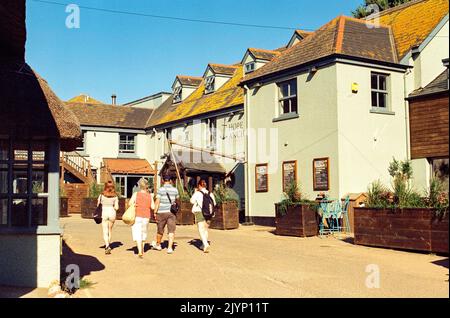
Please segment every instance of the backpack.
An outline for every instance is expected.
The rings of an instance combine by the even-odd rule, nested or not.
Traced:
[[[212,198],[211,197],[209,192],[205,193],[203,191],[199,191],[201,192],[203,196],[202,209],[202,213],[205,218],[206,219],[210,219],[214,217],[215,215],[214,206],[214,202]]]

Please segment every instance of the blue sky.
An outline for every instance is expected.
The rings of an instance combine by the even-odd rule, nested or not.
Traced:
[[[271,49],[281,47],[287,43],[293,31],[287,30],[254,28],[175,21],[94,11],[81,8],[80,29],[68,29],[65,25],[67,15],[65,7],[27,0],[27,62],[45,78],[61,99],[66,100],[81,93],[86,93],[104,102],[110,102],[111,93],[117,93],[119,103],[127,102],[162,91],[169,91],[176,74],[201,76],[209,62],[227,64],[240,61],[248,47]],[[294,0],[151,0],[60,0],[52,0],[61,3],[74,3],[82,6],[103,8],[120,11],[137,12],[148,14],[207,20],[215,20],[251,24],[282,26],[306,29],[316,29],[336,16],[342,14],[348,15],[362,0],[326,0],[316,1]]]

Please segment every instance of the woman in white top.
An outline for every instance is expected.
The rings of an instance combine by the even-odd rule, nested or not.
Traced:
[[[110,247],[112,235],[112,231],[116,218],[116,213],[119,208],[118,197],[116,193],[114,184],[112,181],[108,181],[105,185],[104,190],[100,196],[99,195],[97,206],[102,205],[102,221],[103,237],[105,244],[105,254],[111,254],[111,249]]]
[[[193,204],[192,211],[195,216],[195,220],[198,226],[198,230],[203,244],[202,248],[205,253],[209,253],[210,249],[210,245],[208,239],[208,230],[210,222],[203,214],[202,209],[203,203],[203,199],[205,195],[209,195],[211,198],[215,207],[216,203],[214,194],[209,192],[206,188],[207,184],[205,180],[201,180],[198,185],[198,189],[195,192],[190,200],[191,204]]]

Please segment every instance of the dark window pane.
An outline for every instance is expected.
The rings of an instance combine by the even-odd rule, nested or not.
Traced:
[[[292,98],[291,101],[291,112],[294,113],[298,113],[298,103],[297,98]]]
[[[372,107],[378,107],[378,93],[374,92],[372,92]]]
[[[8,192],[8,171],[6,170],[1,169],[0,172],[0,194],[7,194]]]
[[[7,217],[8,203],[8,199],[0,199],[0,225],[7,225],[8,222]]]
[[[371,88],[374,89],[378,89],[378,76],[374,74],[372,74],[371,79]]]
[[[32,160],[35,161],[45,161],[46,159],[46,153],[48,150],[47,146],[48,144],[44,142],[33,142],[32,145]]]
[[[285,97],[289,96],[289,89],[287,84],[285,83],[280,86],[280,91],[281,97]]]
[[[9,141],[5,139],[0,139],[0,160],[8,160],[9,158],[8,153],[9,155]]]
[[[23,199],[14,199],[12,203],[11,218],[12,226],[28,226],[28,221],[27,204],[27,200]]]
[[[379,78],[379,90],[382,90],[386,91],[387,89],[387,83],[386,76],[380,75]]]
[[[47,199],[33,199],[32,202],[32,226],[45,225],[47,225]]]
[[[27,194],[28,190],[27,185],[28,178],[27,175],[27,170],[14,170],[13,173],[13,194]]]
[[[13,145],[14,160],[19,161],[28,160],[28,148],[29,146],[27,142],[15,142]]]
[[[294,80],[290,82],[290,96],[293,96],[297,95],[297,84],[296,80]]]
[[[286,100],[282,101],[282,113],[285,114],[289,113],[290,111],[290,104],[289,100]]]
[[[383,93],[378,93],[379,97],[379,103],[378,107],[382,108],[386,108],[387,106],[387,95]]]
[[[39,170],[41,171],[33,171],[32,176],[32,193],[36,194],[43,193],[47,193],[46,184],[46,175],[47,175],[44,170]]]

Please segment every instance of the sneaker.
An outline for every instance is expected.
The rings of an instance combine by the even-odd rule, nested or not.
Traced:
[[[143,255],[141,254],[139,254],[138,257],[139,259],[143,259]]]
[[[168,248],[167,253],[168,254],[173,254],[174,250],[172,248]]]
[[[205,247],[204,247],[203,251],[205,252],[203,253],[209,253],[210,251],[210,245],[209,245]]]
[[[110,247],[106,247],[105,249],[105,253],[106,255],[110,255],[111,253],[111,248]]]
[[[155,241],[154,240],[151,244],[151,247],[156,250],[161,251],[162,249],[161,245],[157,245]]]

